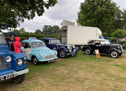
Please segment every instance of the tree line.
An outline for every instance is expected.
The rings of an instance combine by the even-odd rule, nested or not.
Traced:
[[[16,36],[23,37],[23,39],[30,37],[35,37],[39,38],[44,37],[49,37],[58,38],[59,39],[61,34],[61,30],[59,26],[55,25],[54,26],[48,25],[43,25],[45,26],[41,29],[43,30],[38,29],[33,32],[27,32],[25,28],[17,29],[12,30],[12,32],[16,33]]]

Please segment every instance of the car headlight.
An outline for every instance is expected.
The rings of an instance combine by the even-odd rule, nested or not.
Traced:
[[[75,45],[72,45],[73,48],[75,48]]]
[[[117,48],[118,49],[120,49],[119,45]]]
[[[72,50],[72,46],[70,45],[67,46],[69,51],[70,53]]]
[[[43,55],[41,53],[40,55],[41,59],[43,59]]]
[[[41,55],[40,53],[40,57],[43,57],[42,53]]]
[[[20,67],[23,63],[23,60],[22,59],[18,59],[17,63]]]
[[[70,50],[70,46],[67,46],[69,50]]]
[[[24,60],[28,59],[26,58],[25,56]]]
[[[12,58],[9,56],[6,57],[6,62],[11,62]]]

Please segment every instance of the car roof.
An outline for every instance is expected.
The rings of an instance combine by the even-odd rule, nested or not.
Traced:
[[[35,42],[43,42],[40,40],[33,40],[25,39],[27,40],[23,40],[22,42],[26,42],[30,43]]]
[[[39,38],[41,39],[52,40],[57,40],[59,39],[53,38]]]

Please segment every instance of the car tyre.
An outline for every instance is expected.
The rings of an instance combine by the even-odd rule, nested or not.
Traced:
[[[25,74],[21,75],[20,75],[14,78],[12,78],[12,82],[16,84],[19,84],[23,82],[25,78]]]
[[[59,53],[59,57],[64,58],[66,57],[66,52],[64,50],[60,50]]]
[[[112,51],[111,50],[110,55],[112,58],[117,58],[119,56],[118,52],[114,51]]]
[[[87,55],[90,55],[91,53],[91,51],[88,47],[85,51],[86,56]]]
[[[76,56],[77,55],[77,51],[76,54],[75,52],[73,56]]]
[[[39,63],[37,58],[35,57],[33,57],[32,61],[34,65],[38,65],[38,63]]]

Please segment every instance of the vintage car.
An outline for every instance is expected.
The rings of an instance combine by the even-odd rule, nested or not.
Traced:
[[[119,44],[104,44],[105,42],[101,40],[90,40],[87,45],[84,45],[82,50],[83,52],[84,50],[87,55],[95,53],[94,51],[97,49],[99,50],[100,54],[107,54],[111,56],[112,58],[116,58],[122,55],[123,53],[123,49],[121,45]]]
[[[17,53],[10,51],[6,41],[2,33],[0,33],[0,82],[7,79],[12,79],[12,82],[17,83],[17,84],[23,82],[25,78],[25,73],[29,72],[28,71],[27,66],[27,59],[25,54],[23,53]]]
[[[24,48],[24,52],[26,53],[27,59],[32,61],[33,63],[33,64],[37,65],[39,62],[43,62],[48,61],[46,62],[51,62],[55,61],[56,58],[57,60],[57,51],[49,49],[50,48],[46,47],[45,43],[42,41],[34,39],[31,39],[27,40],[23,40],[21,43]]]
[[[44,41],[47,47],[49,47],[49,48],[57,51],[58,52],[58,56],[62,58],[64,58],[70,55],[72,56],[76,56],[76,55],[78,52],[78,48],[77,48],[73,45],[71,45],[61,44],[59,40],[54,38],[40,38],[40,40]]]

